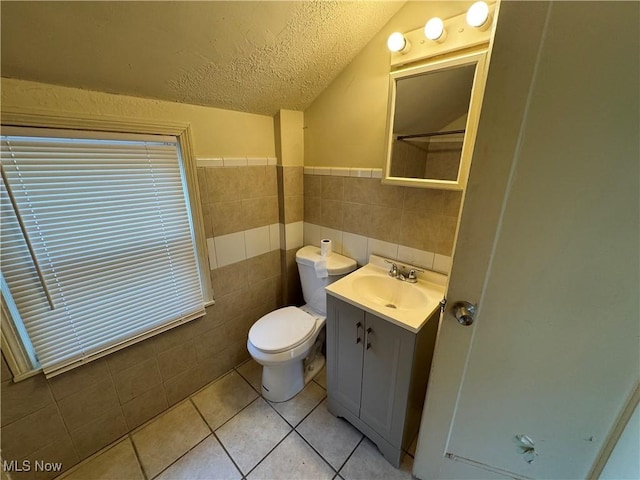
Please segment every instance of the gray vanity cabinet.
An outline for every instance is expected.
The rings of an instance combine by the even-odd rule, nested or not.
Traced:
[[[432,319],[416,334],[339,299],[328,293],[327,298],[327,360],[328,406],[330,412],[336,416],[345,418],[374,442],[389,462],[399,467],[403,449],[407,449],[417,433],[419,426],[437,328],[437,319]]]

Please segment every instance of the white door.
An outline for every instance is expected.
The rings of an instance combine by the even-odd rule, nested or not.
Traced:
[[[441,322],[413,472],[419,478],[586,478],[639,377],[639,189],[640,165],[639,2],[502,2],[492,49],[485,94],[448,290],[448,309]],[[459,326],[449,307],[461,299],[479,305],[472,326]]]

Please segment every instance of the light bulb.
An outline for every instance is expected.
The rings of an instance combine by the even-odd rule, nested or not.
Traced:
[[[406,53],[409,49],[410,45],[402,33],[398,32],[393,32],[388,38],[387,44],[388,48],[391,52],[397,52]]]
[[[471,26],[476,28],[480,28],[484,26],[488,23],[489,15],[489,8],[487,4],[483,1],[478,1],[471,5],[467,12],[466,19],[467,23]]]
[[[434,17],[429,20],[426,24],[424,28],[424,33],[426,37],[430,40],[439,42],[443,42],[446,37],[446,32],[444,28],[444,24],[442,18]]]

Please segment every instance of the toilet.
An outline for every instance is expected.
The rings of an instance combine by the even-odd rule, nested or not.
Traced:
[[[250,329],[247,342],[248,351],[257,363],[263,366],[262,379],[262,395],[268,400],[275,402],[283,402],[295,396],[324,367],[325,359],[321,352],[324,335],[323,327],[326,319],[326,286],[355,270],[357,265],[355,260],[336,253],[323,257],[318,246],[306,246],[297,251],[296,256],[305,305],[301,307],[288,306],[276,310],[261,317]]]

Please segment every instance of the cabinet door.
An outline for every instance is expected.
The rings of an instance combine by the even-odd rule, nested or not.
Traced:
[[[360,412],[360,406],[364,336],[364,312],[356,307],[336,299],[328,295],[327,340],[327,363],[328,395],[340,403],[357,417]]]
[[[395,446],[401,446],[410,381],[415,338],[415,334],[368,313],[365,317],[366,331],[360,414],[360,419]]]

